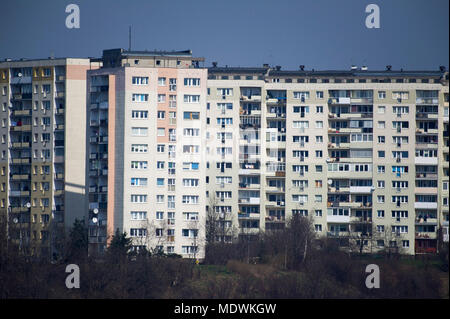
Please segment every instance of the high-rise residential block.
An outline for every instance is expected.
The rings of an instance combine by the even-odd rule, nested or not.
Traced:
[[[206,130],[206,91],[207,69],[198,67],[203,58],[194,58],[190,51],[163,52],[129,51],[118,49],[103,51],[103,68],[88,72],[88,116],[86,181],[89,188],[89,235],[91,252],[101,252],[117,229],[128,234],[132,238],[134,249],[146,248],[167,253],[176,253],[186,257],[204,258],[205,196],[206,192],[204,146],[204,137]]]
[[[8,233],[13,242],[17,244],[21,250],[32,254],[53,255],[58,253],[58,245],[62,244],[64,227],[71,227],[76,218],[84,220],[85,186],[85,146],[86,100],[86,70],[98,67],[98,63],[93,63],[88,59],[64,58],[50,59],[6,61],[0,62],[0,117],[1,121],[0,134],[1,138],[0,149],[0,213],[8,219]]]
[[[237,227],[239,236],[249,236],[263,230],[282,229],[293,214],[312,217],[314,228],[318,235],[338,241],[339,245],[356,251],[373,252],[387,249],[407,254],[435,252],[438,246],[438,229],[443,226],[443,239],[448,240],[448,74],[445,70],[421,72],[386,69],[382,71],[370,71],[365,68],[340,71],[306,71],[303,67],[296,71],[284,71],[279,67],[273,68],[219,67],[215,64],[208,71],[207,127],[208,131],[207,156],[208,194],[217,210],[227,214],[228,227]]]

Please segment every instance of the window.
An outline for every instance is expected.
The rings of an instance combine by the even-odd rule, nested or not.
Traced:
[[[324,96],[323,91],[316,91],[316,98],[319,99],[323,99]]]
[[[170,78],[169,81],[169,91],[176,91],[176,78]]]
[[[164,169],[165,165],[165,162],[163,161],[157,161],[157,169]]]
[[[157,136],[165,136],[165,128],[157,128]]]
[[[132,94],[132,101],[135,102],[147,102],[148,100],[148,94]]]
[[[200,101],[200,95],[184,95],[184,102],[187,103],[199,103]]]
[[[294,99],[300,99],[302,100],[309,99],[310,95],[309,91],[301,91],[299,92],[293,92],[293,95]]]
[[[231,88],[218,88],[217,91],[218,91],[218,95],[225,96],[232,96],[233,94],[233,89]]]
[[[381,114],[385,114],[385,108],[386,110],[385,106],[379,106],[378,109],[378,113]]]
[[[145,211],[131,211],[130,213],[132,221],[133,220],[143,220],[147,219],[147,212]]]
[[[132,144],[131,148],[131,152],[134,153],[147,153],[148,151],[148,144]]]
[[[379,180],[381,181],[377,181],[377,187],[380,188],[385,188],[385,181]]]
[[[315,227],[315,232],[322,232],[322,225],[320,224],[316,224],[314,225]]]
[[[147,169],[148,165],[148,162],[146,161],[132,161],[131,164],[131,168],[134,169]]]
[[[183,153],[199,153],[199,145],[183,145]]]
[[[379,233],[383,233],[385,230],[385,226],[383,225],[377,225],[377,232]]]
[[[316,143],[323,143],[323,136],[316,136]]]
[[[381,129],[385,129],[385,121],[378,121],[378,128]]]
[[[377,198],[377,202],[380,203],[384,203],[385,201],[385,196],[383,195],[378,195]]]
[[[158,85],[161,86],[165,86],[166,84],[166,78],[164,77],[159,77],[158,80]]]
[[[385,156],[385,151],[378,151],[378,157],[380,158],[384,158]]]
[[[316,113],[323,113],[324,112],[323,107],[324,106],[316,106]]]
[[[158,97],[158,103],[164,103],[166,100],[166,95],[164,94],[158,94],[157,99]]]
[[[386,92],[384,91],[378,91],[378,98],[381,99],[385,99],[386,97]]]
[[[385,173],[385,166],[383,165],[378,165],[377,168],[377,172],[380,173]]]
[[[147,178],[131,178],[131,186],[147,186]]]
[[[164,178],[157,178],[157,186],[160,187],[164,186]]]
[[[405,91],[393,91],[392,94],[392,99],[400,99],[398,100],[405,99],[409,99],[409,92]]]
[[[148,117],[148,111],[144,111],[134,110],[132,112],[132,119],[147,119]]]
[[[200,117],[200,112],[184,112],[183,117],[186,120],[198,120]]]
[[[378,210],[377,213],[377,217],[380,218],[384,218],[385,216],[385,211],[383,210]]]
[[[144,228],[130,228],[130,237],[146,237],[147,235],[147,230]]]
[[[134,77],[133,75],[132,80],[132,84],[135,85],[148,85],[148,77]]]
[[[144,127],[132,127],[132,136],[147,136],[148,134],[148,128]]]
[[[157,118],[160,119],[160,120],[165,118],[165,111],[157,111]]]
[[[199,198],[199,196],[193,195],[183,195],[182,198],[182,203],[185,204],[198,204]]]
[[[131,197],[131,202],[134,203],[146,203],[147,201],[147,195],[140,195],[132,194]]]
[[[316,128],[323,128],[323,121],[316,121]]]
[[[196,128],[186,128],[184,129],[183,130],[183,135],[185,136],[194,137],[198,137],[199,135],[200,129]]]
[[[183,186],[186,187],[198,187],[199,185],[199,179],[185,178],[183,180]]]
[[[162,195],[158,194],[157,196],[156,194],[156,202],[159,203],[164,203],[164,195]]]
[[[200,85],[200,78],[184,78],[184,86],[195,87],[201,86]]]

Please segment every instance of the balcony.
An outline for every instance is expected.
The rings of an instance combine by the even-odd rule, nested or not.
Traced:
[[[349,193],[350,191],[350,187],[346,186],[341,186],[339,187],[328,187],[328,193]]]
[[[265,219],[266,222],[271,222],[278,223],[276,222],[283,223],[285,222],[285,217],[283,216],[266,216]]]
[[[430,165],[438,165],[438,158],[436,157],[415,157],[415,164]]]
[[[438,206],[436,202],[415,202],[414,205],[415,209],[437,209]]]
[[[416,218],[415,223],[417,225],[437,225],[438,221],[437,218]]]
[[[13,110],[13,112],[12,112],[14,116],[31,116],[32,112],[31,109],[29,110]]]
[[[11,131],[31,131],[32,128],[31,125],[11,125],[10,128]]]
[[[265,191],[269,193],[284,193],[285,191],[285,187],[268,186],[266,186]]]
[[[350,189],[350,193],[363,193],[367,194],[372,192],[375,188],[374,188],[371,186],[351,186]]]
[[[241,101],[250,102],[261,102],[261,95],[251,95],[247,96],[245,95],[241,95],[240,99]]]
[[[333,149],[349,149],[350,147],[350,143],[328,143],[328,148]]]
[[[418,172],[420,173],[416,173],[416,178],[419,179],[437,179],[438,176],[437,173],[422,173]]]
[[[239,188],[244,189],[260,189],[261,184],[253,184],[243,183],[239,183]]]
[[[266,207],[271,207],[278,208],[285,207],[285,201],[278,200],[280,201],[266,201],[265,204]]]
[[[328,100],[328,104],[334,105],[332,104],[343,105],[349,105],[351,103],[351,99],[348,97],[333,97]]]
[[[11,180],[17,181],[24,180],[30,180],[30,174],[17,174],[13,173],[11,176]]]
[[[416,104],[419,105],[437,105],[439,100],[437,99],[439,98],[422,98],[418,97],[420,98],[416,98]]]
[[[327,222],[330,223],[350,223],[350,216],[340,215],[327,215]]]
[[[55,189],[54,194],[54,196],[60,196],[64,195],[64,189]]]
[[[239,198],[238,201],[239,204],[254,204],[259,205],[260,203],[260,198],[258,197],[249,197],[247,198]]]
[[[12,143],[11,144],[11,148],[29,148],[31,147],[31,143],[29,142],[14,142]]]
[[[436,232],[416,232],[415,234],[415,238],[418,239],[437,239],[437,235]]]

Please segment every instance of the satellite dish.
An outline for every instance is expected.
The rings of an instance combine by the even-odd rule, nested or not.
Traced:
[[[330,179],[327,181],[328,185],[330,185],[331,186],[333,182],[334,181]]]
[[[14,218],[13,221],[16,225],[18,223],[18,219],[16,218]]]
[[[17,75],[18,77],[22,77],[22,73],[19,72]]]
[[[92,220],[93,223],[97,223],[98,222],[98,218],[97,217],[93,217]]]
[[[94,208],[93,211],[94,214],[98,214],[98,208]]]
[[[27,208],[30,208],[31,206],[32,205],[28,202],[26,205]]]

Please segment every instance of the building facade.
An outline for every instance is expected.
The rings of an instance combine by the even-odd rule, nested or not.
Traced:
[[[209,195],[220,211],[228,214],[228,226],[236,225],[240,236],[256,234],[262,230],[282,229],[293,214],[311,217],[318,235],[334,239],[342,246],[355,251],[374,252],[387,249],[407,254],[436,252],[440,227],[448,242],[448,75],[442,67],[439,71],[421,72],[393,71],[389,65],[384,71],[369,71],[365,68],[342,71],[305,71],[303,66],[298,71],[284,71],[279,67],[245,68],[219,67],[215,64],[208,71],[208,102],[207,109],[208,145],[207,152],[215,156],[207,165]]]
[[[7,217],[9,237],[24,251],[32,254],[53,255],[58,253],[58,244],[62,243],[62,235],[65,228],[72,226],[76,218],[85,219],[85,213],[83,209],[85,199],[85,151],[84,140],[86,124],[86,70],[99,67],[97,63],[91,63],[89,59],[78,59],[70,58],[56,59],[51,58],[39,60],[0,61],[1,142],[0,147],[1,156],[0,161],[0,214]]]
[[[89,165],[85,168],[89,190],[89,235],[91,251],[101,252],[117,229],[128,234],[132,238],[134,249],[146,247],[154,252],[174,253],[193,258],[204,258],[205,200],[206,189],[205,176],[204,139],[206,124],[205,117],[207,69],[198,67],[203,58],[193,58],[190,51],[164,52],[125,51],[120,49],[103,51],[103,68],[88,72],[88,115],[87,150]]]
[[[282,230],[293,215],[310,216],[316,235],[327,238],[352,251],[374,252],[386,250],[410,254],[435,253],[441,241],[448,241],[449,150],[448,129],[448,74],[443,67],[436,71],[414,71],[394,70],[370,71],[364,67],[337,71],[285,70],[267,65],[260,67],[199,67],[205,59],[192,57],[192,51],[129,51],[115,49],[104,51],[101,59],[55,59],[8,61],[0,62],[1,143],[0,148],[0,213],[8,218],[10,236],[23,250],[50,255],[58,252],[59,236],[79,218],[88,222],[90,253],[103,252],[117,229],[131,236],[135,251],[146,247],[154,252],[175,253],[188,258],[204,258],[205,240],[230,242],[238,238],[250,238],[260,232]],[[220,225],[212,235],[207,225],[212,222]]]

